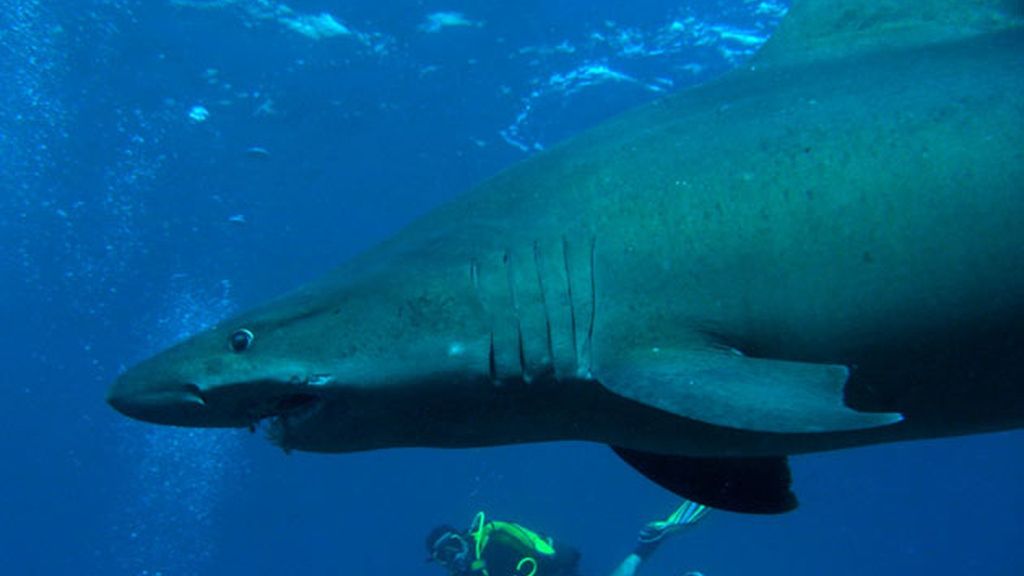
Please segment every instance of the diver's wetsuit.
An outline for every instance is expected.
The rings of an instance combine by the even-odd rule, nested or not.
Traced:
[[[481,553],[482,564],[477,564],[476,569],[471,568],[466,576],[549,576],[579,576],[578,567],[581,554],[576,549],[562,544],[558,545],[554,555],[542,555],[524,545],[519,541],[496,532]]]
[[[578,569],[580,554],[576,549],[554,541],[518,524],[501,521],[486,521],[482,512],[476,517],[466,539],[471,543],[470,557],[471,561],[459,576],[579,576]]]

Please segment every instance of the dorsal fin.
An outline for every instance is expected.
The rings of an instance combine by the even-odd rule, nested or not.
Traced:
[[[1024,21],[1024,0],[797,0],[772,37],[759,52],[752,63],[756,67],[763,67],[809,63],[813,61],[835,59],[859,53],[949,41],[1021,26]]]

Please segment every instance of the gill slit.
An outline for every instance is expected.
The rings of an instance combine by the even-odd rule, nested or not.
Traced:
[[[516,288],[515,277],[515,272],[510,251],[506,249],[503,256],[503,262],[506,267],[508,286],[513,312],[515,316],[516,334],[517,340],[518,356],[521,378],[528,383],[530,379],[527,371],[523,336],[522,329],[522,322]]]
[[[564,275],[566,280],[566,292],[569,306],[570,320],[570,330],[573,358],[573,369],[578,371],[579,365],[579,353],[577,339],[577,325],[571,275],[569,248],[568,239],[563,236],[562,241]]]
[[[469,262],[469,278],[472,288],[474,296],[483,309],[485,308],[480,286],[480,280],[479,263],[476,258],[471,258]],[[495,345],[495,338],[493,322],[492,322],[489,331],[488,356],[488,375],[492,382],[498,382],[497,365]]]
[[[542,259],[541,250],[539,242],[534,240],[534,262],[537,274],[537,280],[544,317],[545,322],[546,342],[548,361],[553,367],[555,359],[553,345],[551,319],[544,285],[542,269]]]
[[[591,237],[589,261],[590,265],[590,303],[591,307],[589,319],[589,324],[586,345],[587,369],[587,375],[592,374],[593,358],[592,348],[596,314],[596,276],[595,265],[596,259],[595,255],[596,251],[596,237]]]

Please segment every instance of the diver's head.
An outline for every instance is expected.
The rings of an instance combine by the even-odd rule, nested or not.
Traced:
[[[433,529],[428,535],[425,543],[429,554],[428,561],[434,561],[454,573],[461,573],[467,570],[470,560],[470,544],[466,536],[459,530],[449,525],[442,525]]]

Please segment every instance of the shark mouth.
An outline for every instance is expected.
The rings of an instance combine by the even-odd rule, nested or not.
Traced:
[[[278,398],[269,405],[265,407],[249,426],[250,432],[255,432],[257,428],[265,428],[268,440],[288,451],[283,442],[289,430],[300,426],[318,412],[323,403],[319,396],[311,394],[297,393]]]

